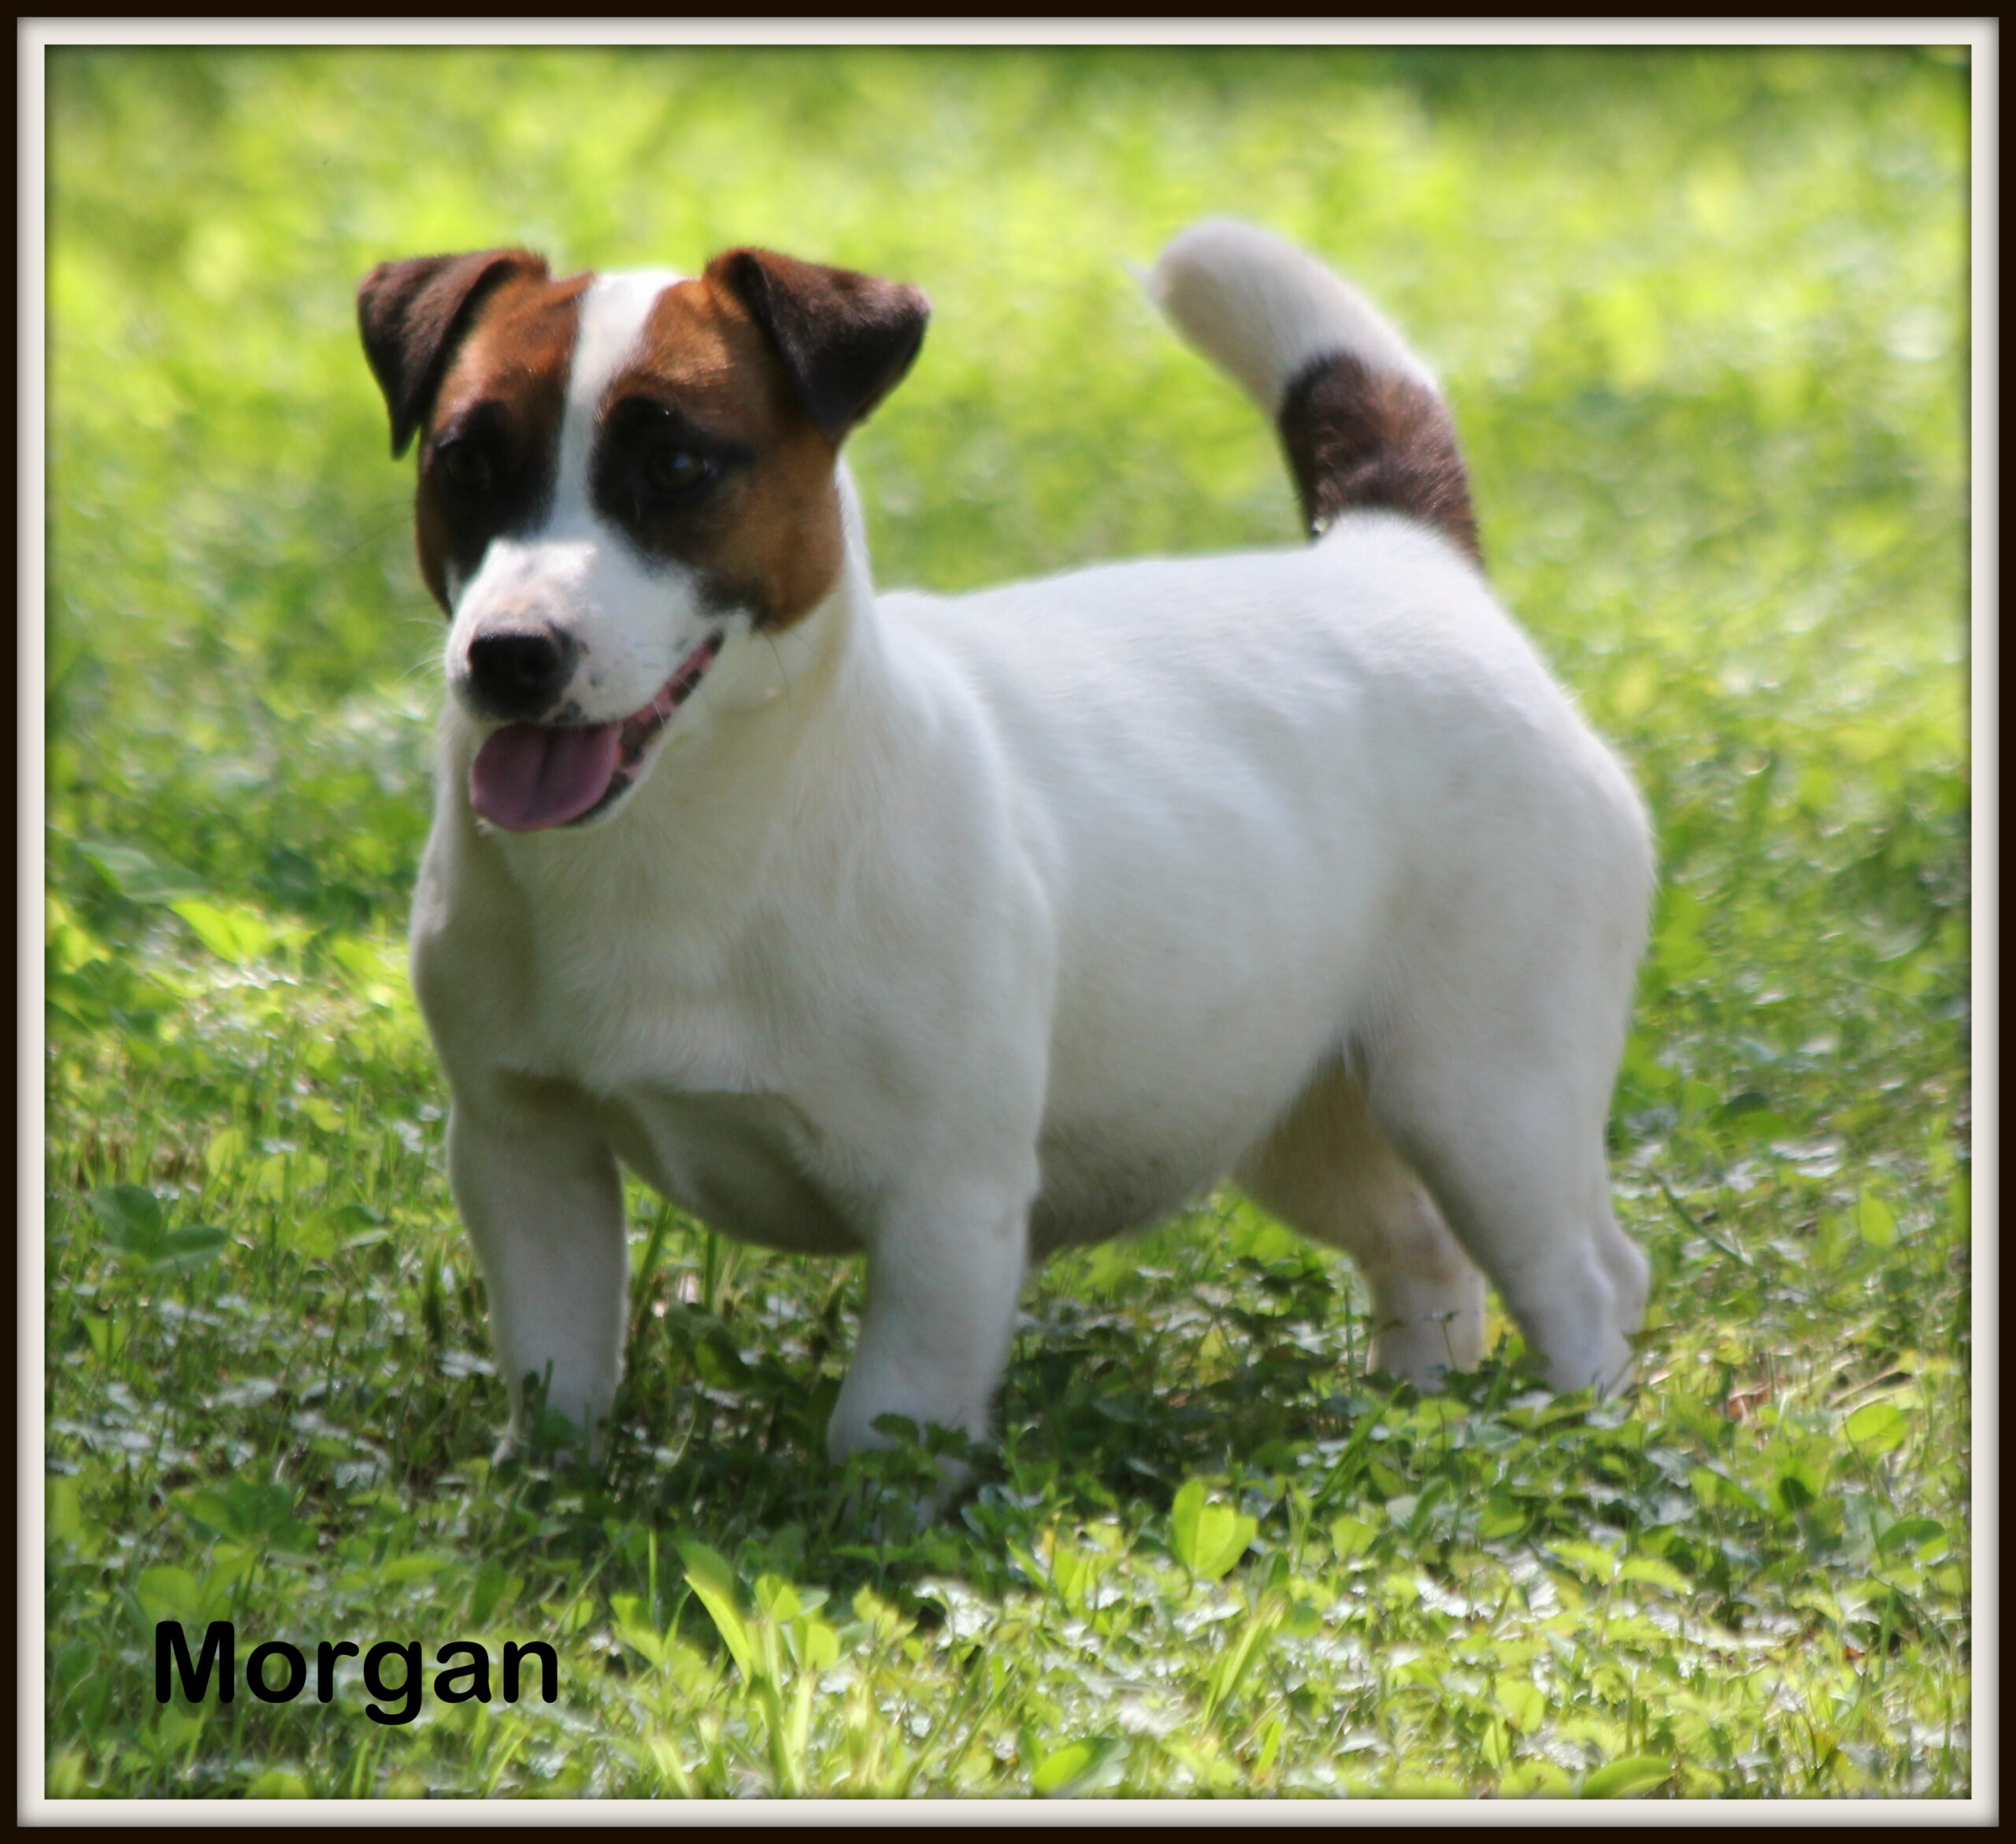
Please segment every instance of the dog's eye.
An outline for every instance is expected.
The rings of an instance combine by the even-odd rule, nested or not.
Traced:
[[[645,484],[654,495],[667,499],[684,499],[695,494],[712,482],[717,472],[714,463],[705,457],[676,446],[667,446],[652,450],[643,462],[643,474]]]
[[[436,452],[436,465],[443,480],[458,490],[472,494],[487,491],[495,483],[497,470],[494,459],[486,447],[472,439],[455,439],[442,446]]]

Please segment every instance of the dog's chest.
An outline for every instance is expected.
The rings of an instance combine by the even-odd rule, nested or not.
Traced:
[[[589,1097],[613,1150],[643,1180],[724,1234],[791,1252],[843,1253],[859,1250],[838,1157],[802,1096],[807,1086],[773,1018],[743,983],[698,979],[672,946],[656,955],[633,941],[626,953],[573,930],[540,932],[526,1039],[528,1072],[561,1078]]]
[[[528,1062],[597,1094],[670,1092],[744,1094],[773,1089],[778,1076],[762,1022],[733,995],[684,980],[647,956],[598,954],[591,949],[542,942],[536,978],[524,998],[529,1015],[525,1040]]]
[[[802,1110],[782,1095],[678,1091],[639,1083],[600,1100],[598,1108],[605,1133],[624,1162],[654,1188],[713,1227],[739,1239],[793,1253],[836,1254],[857,1253],[864,1246],[824,1160],[819,1131]]]

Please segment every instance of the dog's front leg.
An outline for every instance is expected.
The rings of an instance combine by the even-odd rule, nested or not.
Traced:
[[[526,1379],[543,1383],[546,1409],[564,1414],[589,1460],[595,1458],[621,1368],[628,1275],[621,1177],[616,1160],[576,1100],[553,1085],[457,1098],[449,1118],[448,1144],[451,1186],[484,1273],[498,1361],[508,1383],[511,1420],[504,1450],[538,1431],[528,1424]]]
[[[828,1422],[828,1445],[833,1458],[891,1443],[873,1424],[879,1416],[896,1414],[922,1427],[933,1423],[982,1439],[988,1431],[993,1397],[1006,1364],[1027,1258],[1027,1196],[984,1188],[960,1197],[914,1200],[883,1215],[868,1257],[866,1299],[859,1344]],[[952,1468],[945,1481],[948,1494],[964,1481],[964,1468]]]

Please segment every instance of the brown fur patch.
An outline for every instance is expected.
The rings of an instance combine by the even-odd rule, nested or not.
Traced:
[[[465,579],[474,573],[491,539],[502,534],[529,531],[551,503],[569,369],[578,328],[580,300],[592,277],[584,274],[557,281],[519,277],[506,281],[486,300],[450,362],[426,419],[417,502],[417,539],[422,575],[438,602],[447,610],[447,567],[452,560]],[[492,482],[480,492],[458,486],[440,465],[442,446],[458,436],[476,442],[492,466]]]
[[[706,278],[730,291],[747,310],[784,365],[813,424],[836,443],[869,415],[907,373],[921,347],[931,309],[918,289],[861,272],[803,261],[769,250],[747,247],[725,252],[707,265]]]
[[[543,259],[522,249],[509,248],[380,262],[361,283],[358,299],[359,328],[368,361],[384,395],[391,424],[391,452],[395,459],[404,454],[432,401],[447,363],[488,294],[510,278],[543,280],[550,272]]]
[[[1373,371],[1354,356],[1337,354],[1315,361],[1289,387],[1277,423],[1299,490],[1306,524],[1316,533],[1341,512],[1383,508],[1408,514],[1433,525],[1479,563],[1481,554],[1465,465],[1447,407],[1434,392],[1411,379]]]
[[[636,355],[612,380],[601,407],[604,432],[595,465],[595,500],[647,554],[698,571],[721,604],[747,607],[764,628],[785,628],[808,615],[832,589],[845,554],[835,469],[838,446],[816,428],[784,365],[740,300],[710,276],[669,287],[652,305]],[[690,431],[695,452],[724,457],[720,478],[690,504],[655,508],[624,493],[618,437],[626,402],[658,406],[671,428]]]

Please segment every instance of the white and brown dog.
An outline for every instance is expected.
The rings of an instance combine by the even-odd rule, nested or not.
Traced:
[[[391,411],[394,455],[421,438],[417,533],[422,575],[450,620],[439,802],[413,916],[414,979],[452,1090],[449,1168],[482,1265],[517,1426],[531,1376],[593,1445],[619,1379],[626,1312],[623,1165],[722,1233],[779,1249],[867,1257],[862,1331],[828,1429],[834,1454],[876,1444],[881,1415],[984,1431],[1032,1259],[1162,1218],[1228,1174],[1282,1220],[1356,1258],[1371,1287],[1377,1367],[1423,1381],[1480,1359],[1488,1274],[1561,1390],[1625,1381],[1648,1268],[1610,1209],[1603,1132],[1652,882],[1647,823],[1629,782],[1485,587],[1455,435],[1432,378],[1378,313],[1314,260],[1248,226],[1213,221],[1179,236],[1148,279],[1165,313],[1277,419],[1315,541],[1305,550],[1114,565],[955,598],[876,593],[840,445],[916,357],[928,309],[914,289],[752,249],[727,253],[691,280],[657,271],[558,279],[516,249],[384,264],[361,286],[363,343]]]

